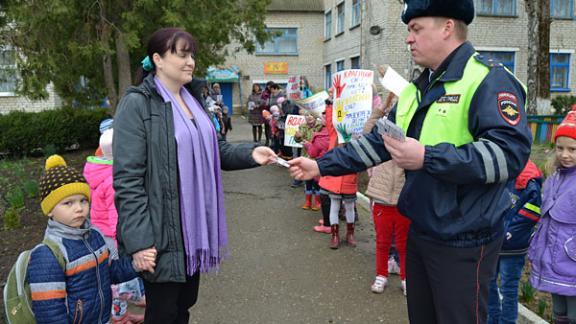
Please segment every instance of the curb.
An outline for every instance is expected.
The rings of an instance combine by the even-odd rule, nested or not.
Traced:
[[[518,307],[518,315],[517,324],[548,324],[550,323],[541,318],[536,314],[521,304],[519,302]],[[361,193],[357,191],[357,200],[359,203],[359,205],[368,211],[370,211],[370,201],[368,197]]]

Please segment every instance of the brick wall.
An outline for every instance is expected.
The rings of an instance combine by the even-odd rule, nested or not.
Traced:
[[[62,106],[62,101],[60,97],[55,93],[52,85],[51,84],[46,88],[49,94],[49,98],[45,100],[34,101],[20,96],[0,96],[0,114],[5,114],[11,111],[17,111],[38,112],[43,110],[47,110]]]

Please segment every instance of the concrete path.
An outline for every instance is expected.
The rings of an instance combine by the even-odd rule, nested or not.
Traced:
[[[328,249],[329,235],[316,233],[311,230],[320,217],[320,213],[300,209],[304,195],[302,188],[292,189],[289,185],[291,181],[287,170],[276,166],[268,166],[249,170],[224,172],[223,177],[225,192],[231,257],[224,263],[219,274],[202,275],[199,302],[191,310],[191,323],[407,323],[406,301],[402,294],[398,276],[391,276],[390,285],[382,295],[376,295],[369,290],[374,277],[374,235],[369,213],[360,208],[360,223],[357,230],[358,248],[344,246],[335,251]],[[251,141],[251,128],[245,119],[234,116],[234,132],[229,134],[229,142]]]

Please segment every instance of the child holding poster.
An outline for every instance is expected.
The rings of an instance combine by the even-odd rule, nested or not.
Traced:
[[[315,114],[309,111],[304,111],[303,115],[305,116],[306,123],[300,125],[298,130],[294,136],[295,141],[304,145],[302,155],[305,157],[310,157],[307,151],[305,144],[311,140],[314,133],[319,131],[322,127],[321,122]],[[305,203],[302,207],[302,209],[311,210],[315,211],[320,210],[321,203],[320,200],[320,193],[317,181],[313,179],[305,181],[305,189],[306,199]],[[315,196],[314,203],[311,202]]]

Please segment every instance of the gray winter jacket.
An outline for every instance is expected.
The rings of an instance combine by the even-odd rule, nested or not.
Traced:
[[[117,237],[119,253],[130,255],[153,246],[158,250],[155,273],[144,273],[143,277],[150,282],[185,282],[185,253],[180,218],[180,205],[177,158],[172,108],[170,103],[165,103],[154,85],[153,75],[148,75],[139,86],[130,88],[121,100],[115,115],[113,148],[114,162],[113,170],[115,195],[115,203],[118,213]],[[231,144],[219,138],[219,147],[222,170],[230,170],[250,168],[259,165],[250,157],[255,144]],[[195,79],[186,87],[197,100],[204,105],[200,91],[203,81]]]

